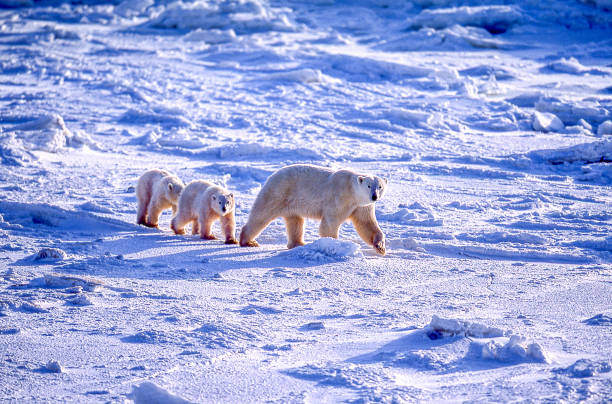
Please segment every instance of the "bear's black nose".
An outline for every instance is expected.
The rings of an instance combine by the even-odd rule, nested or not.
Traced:
[[[224,213],[225,213],[227,209],[225,208],[227,207],[223,207],[222,210]]]
[[[377,200],[377,195],[375,194],[372,195],[372,200],[375,201]]]

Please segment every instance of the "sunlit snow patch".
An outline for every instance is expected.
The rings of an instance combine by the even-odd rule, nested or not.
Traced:
[[[49,114],[41,117],[32,121],[15,126],[9,131],[18,133],[21,140],[26,148],[32,150],[40,150],[50,152],[57,152],[66,147],[70,147],[79,148],[85,146],[89,146],[96,149],[100,147],[86,134],[79,132],[72,133],[67,127],[62,117],[57,114]]]
[[[303,246],[296,247],[290,250],[281,252],[279,255],[293,260],[298,260],[310,262],[330,262],[343,261],[352,258],[363,257],[359,245],[353,242],[349,241],[338,240],[333,238],[325,237]]]
[[[422,28],[426,27],[438,29],[442,29],[456,25],[481,27],[493,34],[498,34],[506,31],[514,25],[521,22],[522,18],[522,13],[519,8],[512,6],[493,6],[459,7],[438,9],[430,9],[424,10],[411,21],[411,28]]]
[[[294,29],[282,9],[272,8],[266,3],[255,0],[245,0],[243,1],[228,1],[210,2],[204,1],[186,2],[178,1],[170,5],[159,15],[150,21],[149,25],[158,28],[183,29],[232,29],[239,35],[258,32],[275,31],[290,31]]]
[[[555,372],[567,375],[567,376],[575,378],[583,378],[595,376],[604,373],[608,373],[612,371],[612,366],[610,361],[605,360],[599,361],[595,361],[587,359],[580,359],[568,367],[556,369]]]
[[[548,363],[548,360],[542,347],[538,344],[534,342],[529,343],[523,336],[512,335],[507,342],[503,345],[493,341],[490,341],[484,344],[477,342],[472,342],[471,351],[478,353],[482,359],[491,359],[503,362],[525,362],[527,361],[543,363]]]
[[[151,382],[144,382],[137,386],[132,386],[132,392],[127,396],[136,404],[188,404],[192,403],[158,386]]]

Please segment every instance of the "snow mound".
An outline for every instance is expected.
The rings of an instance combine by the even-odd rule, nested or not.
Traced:
[[[500,337],[504,335],[504,333],[501,329],[490,327],[477,323],[462,320],[450,319],[444,319],[434,315],[429,325],[426,326],[424,330],[430,339],[437,339],[446,336],[459,336],[481,338],[487,338]]]
[[[45,370],[49,372],[56,373],[61,373],[64,371],[63,368],[58,361],[52,360],[51,359],[44,367]]]
[[[589,325],[600,326],[612,326],[612,316],[610,316],[603,314],[599,314],[584,321],[583,322]]]
[[[50,248],[47,247],[40,249],[37,253],[32,256],[32,260],[37,261],[43,260],[46,261],[64,260],[67,258],[67,254],[63,250],[55,248]]]
[[[593,74],[596,75],[605,75],[609,74],[600,69],[594,68],[588,68],[581,64],[578,60],[573,57],[568,58],[561,58],[560,60],[554,61],[546,65],[545,69],[547,69],[555,72],[564,73],[575,75]]]
[[[201,340],[207,348],[213,349],[222,348],[231,348],[236,346],[240,343],[249,342],[253,342],[259,339],[259,336],[253,331],[247,328],[238,325],[207,323],[194,330],[192,334],[195,338]]]
[[[69,288],[80,288],[87,291],[96,291],[102,286],[102,282],[88,277],[79,277],[71,275],[57,274],[51,273],[53,274],[44,274],[43,280],[45,287],[62,289]]]
[[[566,148],[538,150],[530,152],[526,155],[536,162],[544,162],[555,165],[566,163],[576,163],[574,162],[586,163],[607,162],[612,161],[612,140],[603,140],[595,142],[580,144]]]
[[[509,28],[521,21],[523,17],[522,13],[518,7],[514,6],[496,6],[477,6],[473,7],[467,6],[453,8],[431,9],[421,11],[417,16],[413,18],[410,24],[410,28],[427,28],[442,29],[456,25],[481,27],[494,34],[506,32]]]
[[[476,342],[472,342],[470,349],[480,355],[481,359],[490,359],[503,362],[511,362],[515,363],[522,362],[530,362],[547,363],[549,362],[543,349],[538,343],[528,343],[524,337],[512,335],[506,344],[502,345],[494,341],[483,344]]]
[[[339,240],[333,238],[325,237],[303,246],[299,246],[287,251],[281,252],[278,256],[283,256],[292,260],[298,260],[310,262],[330,262],[343,261],[351,258],[362,257],[363,255],[360,251],[360,246],[354,242]]]
[[[9,131],[18,133],[18,138],[22,141],[26,149],[31,150],[40,150],[55,153],[61,151],[66,147],[79,148],[84,146],[88,146],[94,149],[99,149],[99,146],[86,134],[79,132],[72,133],[67,127],[62,117],[57,114],[49,114],[41,117],[35,120],[15,126]]]
[[[566,125],[579,125],[582,119],[592,125],[598,125],[607,120],[612,119],[612,116],[609,101],[601,99],[597,100],[590,98],[581,100],[557,98],[558,97],[546,96],[540,95],[533,105],[537,111],[551,113],[555,115]],[[528,95],[522,99],[523,102],[530,101]]]
[[[93,305],[93,303],[89,297],[84,294],[77,294],[77,295],[67,300],[66,302],[71,305],[76,306],[81,306],[79,307]]]
[[[611,135],[612,135],[612,121],[608,120],[606,120],[598,126],[597,133],[598,136]]]
[[[532,126],[534,130],[544,132],[560,132],[564,130],[564,125],[562,121],[555,115],[551,113],[541,112],[535,111],[533,117]]]
[[[236,39],[236,33],[232,28],[224,30],[217,29],[203,30],[199,28],[197,30],[191,31],[182,38],[186,41],[193,42],[203,42],[209,44],[218,44],[230,42]]]
[[[26,148],[21,139],[17,137],[15,133],[6,133],[4,134],[0,133],[0,164],[11,166],[24,166],[24,163],[29,163],[37,158]]]
[[[578,378],[583,378],[595,376],[604,373],[608,373],[612,371],[612,366],[610,362],[605,360],[601,361],[594,361],[587,359],[580,359],[568,367],[564,368],[556,369],[556,372],[568,375],[569,377]]]
[[[148,25],[157,28],[194,30],[201,29],[234,30],[236,34],[241,35],[260,32],[273,31],[287,32],[294,29],[283,10],[270,7],[267,2],[255,0],[234,1],[230,0],[223,0],[216,2],[201,1],[189,2],[179,1],[171,4],[159,15],[150,21]]]
[[[132,386],[132,390],[128,397],[136,404],[188,404],[192,403],[162,388],[151,382],[144,382],[137,386]]]

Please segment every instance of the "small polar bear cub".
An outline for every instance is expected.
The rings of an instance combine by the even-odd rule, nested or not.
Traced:
[[[225,238],[225,244],[237,244],[235,237],[235,203],[233,194],[223,188],[202,180],[196,180],[187,184],[180,196],[178,204],[178,211],[172,220],[171,225],[172,230],[177,234],[185,234],[185,226],[190,223],[192,224],[192,234],[200,234],[202,239],[211,240],[216,238],[211,231],[213,222],[220,219],[221,225]]]
[[[139,178],[136,188],[136,193],[138,202],[137,215],[137,224],[144,225],[150,227],[158,227],[159,217],[164,209],[172,208],[173,214],[176,213],[179,196],[184,188],[183,182],[176,176],[164,170],[153,169],[146,172]]]
[[[255,239],[272,220],[283,216],[286,226],[289,249],[305,244],[303,240],[304,226],[304,217],[321,220],[319,230],[320,236],[338,238],[339,228],[346,221],[350,219],[361,238],[383,256],[386,252],[385,237],[376,220],[374,203],[382,198],[386,190],[387,181],[379,177],[357,173],[349,170],[334,170],[318,166],[297,164],[281,168],[269,177],[256,198],[247,222],[240,232],[240,246],[259,246]]]

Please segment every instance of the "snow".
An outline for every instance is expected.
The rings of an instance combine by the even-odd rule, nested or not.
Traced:
[[[553,114],[544,112],[543,113],[536,111],[533,117],[533,129],[537,131],[548,132],[560,132],[565,129],[562,121],[558,117]]]
[[[134,386],[132,391],[129,396],[135,404],[189,404],[190,402],[150,382],[143,382],[137,386]]]
[[[0,0],[0,402],[480,402],[495,401],[606,402],[612,395],[611,367],[612,169],[612,7],[609,1],[361,0],[357,1],[199,0],[106,0],[60,1]],[[146,169],[165,168],[187,182],[200,178],[223,186],[235,193],[237,236],[263,184],[279,167],[307,162],[335,169],[345,168],[389,178],[387,193],[375,206],[377,221],[385,235],[387,255],[381,257],[357,233],[350,221],[340,227],[338,239],[319,238],[319,220],[305,220],[305,245],[288,250],[284,220],[276,219],[258,236],[259,248],[245,248],[170,232],[171,210],[162,213],[158,230],[136,225],[136,181]]]

